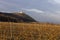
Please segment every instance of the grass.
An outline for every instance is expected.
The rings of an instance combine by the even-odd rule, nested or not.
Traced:
[[[60,40],[60,25],[55,24],[41,23],[20,23],[6,22],[0,22],[0,40]]]

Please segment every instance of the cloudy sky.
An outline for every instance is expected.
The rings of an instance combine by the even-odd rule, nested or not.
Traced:
[[[18,12],[22,10],[26,11],[25,12],[36,20],[42,22],[47,22],[60,23],[60,0],[0,0],[0,11],[5,12]]]

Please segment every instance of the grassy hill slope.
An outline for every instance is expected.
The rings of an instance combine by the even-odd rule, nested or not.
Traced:
[[[60,25],[51,24],[41,23],[20,23],[6,22],[0,22],[0,40],[60,40]]]
[[[8,13],[0,12],[0,22],[36,22],[36,20],[35,20],[31,17],[28,15],[24,13]]]

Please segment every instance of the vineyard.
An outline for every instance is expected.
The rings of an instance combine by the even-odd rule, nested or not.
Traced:
[[[0,22],[0,40],[60,40],[60,25],[55,24],[41,23],[20,23],[6,22]]]

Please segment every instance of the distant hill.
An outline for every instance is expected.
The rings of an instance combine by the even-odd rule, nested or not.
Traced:
[[[35,20],[31,17],[28,15],[24,13],[8,13],[0,12],[0,22],[36,22],[36,20]]]

